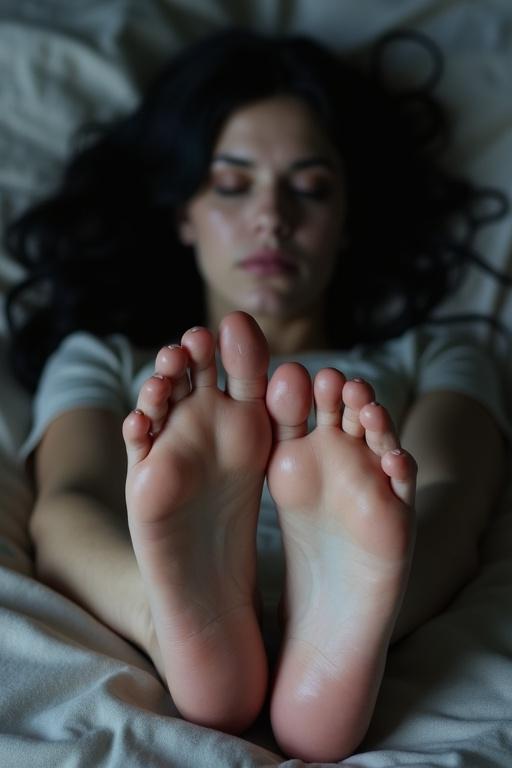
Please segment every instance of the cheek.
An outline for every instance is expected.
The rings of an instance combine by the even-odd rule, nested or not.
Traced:
[[[198,245],[201,250],[206,253],[216,244],[223,245],[227,245],[233,242],[236,236],[237,230],[237,226],[236,217],[223,210],[214,209],[209,211],[202,220],[201,225],[198,229],[199,240]]]
[[[304,228],[304,237],[308,239],[311,245],[319,249],[327,255],[338,253],[342,245],[344,228],[343,217],[340,213],[339,209],[338,210],[318,212],[310,221],[309,226]]]
[[[220,280],[224,280],[226,273],[236,259],[238,238],[237,231],[237,217],[223,210],[211,209],[201,217],[196,227],[197,237],[195,247],[195,253],[196,263],[200,273],[207,283],[216,283]]]

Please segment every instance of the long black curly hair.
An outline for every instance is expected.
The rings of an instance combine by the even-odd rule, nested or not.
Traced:
[[[28,210],[9,226],[6,235],[7,250],[26,267],[26,278],[11,290],[6,303],[14,371],[26,388],[34,391],[45,360],[65,335],[82,328],[100,336],[122,332],[138,347],[152,348],[178,336],[189,326],[205,322],[203,287],[192,250],[181,243],[176,232],[176,211],[194,195],[206,178],[216,137],[228,116],[242,105],[283,93],[306,101],[343,157],[347,192],[346,244],[330,286],[326,311],[333,347],[345,349],[362,342],[375,342],[396,336],[427,318],[429,313],[461,279],[464,265],[473,257],[474,203],[484,192],[444,171],[438,158],[448,133],[446,116],[428,88],[400,92],[385,85],[376,68],[360,69],[305,35],[272,36],[245,29],[229,28],[190,45],[172,59],[149,88],[140,106],[130,115],[83,135],[55,193]],[[41,299],[27,311],[24,299],[35,291]],[[469,224],[461,237],[454,223],[460,216]]]

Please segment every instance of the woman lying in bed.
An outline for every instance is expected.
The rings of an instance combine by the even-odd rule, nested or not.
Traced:
[[[503,456],[499,384],[493,364],[483,350],[427,330],[419,324],[455,284],[470,244],[454,237],[452,221],[467,211],[478,191],[444,173],[433,154],[444,125],[435,103],[425,93],[409,111],[408,103],[306,38],[271,39],[247,31],[229,30],[193,45],[169,63],[136,112],[88,140],[72,159],[59,189],[12,226],[9,243],[28,270],[28,280],[11,295],[10,309],[33,283],[44,285],[48,299],[12,336],[17,375],[37,392],[33,428],[23,453],[31,456],[37,495],[31,523],[38,576],[77,601],[150,656],[183,716],[197,723],[239,734],[257,717],[268,693],[275,737],[286,755],[319,761],[339,760],[354,750],[367,731],[390,644],[441,610],[475,570],[479,538],[499,491]],[[258,526],[280,527],[284,553],[279,660],[270,674],[261,629],[261,602],[256,579]]]

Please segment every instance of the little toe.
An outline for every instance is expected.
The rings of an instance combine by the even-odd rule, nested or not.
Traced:
[[[391,487],[398,498],[408,505],[412,507],[414,503],[416,489],[417,467],[417,463],[410,453],[401,448],[395,448],[384,453],[381,459],[381,465],[383,470],[390,478]]]
[[[326,368],[319,371],[315,377],[314,386],[314,394],[316,409],[316,422],[317,426],[330,426],[339,427],[341,423],[342,395],[343,388],[346,380],[343,374],[339,371],[333,368]]]
[[[169,404],[169,399],[172,389],[172,384],[171,379],[159,373],[155,373],[148,379],[143,384],[140,390],[137,402],[137,409],[143,412],[152,424],[150,430],[153,435],[159,434],[168,416]]]
[[[202,327],[195,327],[188,330],[183,336],[181,341],[182,345],[188,352],[190,360],[190,369],[191,385],[196,388],[217,386],[217,371],[215,357],[215,338],[209,329]]]
[[[247,401],[263,399],[266,391],[269,356],[268,346],[265,336],[252,316],[244,312],[236,311],[227,315],[222,321],[219,328],[219,344],[221,359],[227,375],[226,391],[234,400]]]
[[[152,440],[150,435],[151,421],[147,415],[143,413],[141,409],[137,409],[128,414],[123,423],[122,432],[128,457],[128,467],[130,468],[144,459],[149,453],[152,444]]]
[[[307,420],[311,409],[312,399],[312,388],[310,376],[306,369],[299,363],[284,363],[277,368],[268,384],[266,400],[267,409],[272,419],[275,437],[278,441],[301,437],[307,433]]]
[[[383,456],[386,452],[400,447],[400,443],[392,420],[388,412],[383,406],[376,402],[372,402],[362,407],[359,416],[361,425],[365,428],[365,435],[366,441],[371,450],[379,456]]]
[[[342,393],[342,400],[344,405],[342,419],[342,430],[355,437],[362,438],[365,434],[365,429],[360,421],[360,412],[363,407],[375,399],[375,393],[372,386],[367,382],[359,378],[353,378],[345,383]]]

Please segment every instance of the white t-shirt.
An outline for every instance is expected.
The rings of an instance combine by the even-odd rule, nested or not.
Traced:
[[[503,384],[496,365],[484,348],[454,335],[421,329],[414,329],[399,338],[374,347],[359,346],[347,352],[314,352],[297,355],[293,359],[303,364],[313,377],[321,367],[336,367],[349,378],[359,376],[372,384],[378,401],[388,409],[399,432],[410,403],[420,395],[433,390],[449,390],[469,395],[488,409],[507,438],[512,434],[504,402]],[[134,349],[124,336],[114,335],[102,340],[84,332],[77,332],[66,338],[47,362],[35,397],[32,428],[20,451],[20,459],[24,460],[37,445],[51,421],[64,412],[83,407],[105,408],[124,416],[134,407],[142,382],[153,374],[155,356]],[[265,483],[258,528],[258,551],[260,555],[260,585],[266,604],[274,604],[279,595],[283,561],[279,531],[273,503]],[[271,359],[269,374],[288,358],[275,356]],[[222,385],[223,374],[221,370],[218,381]]]

